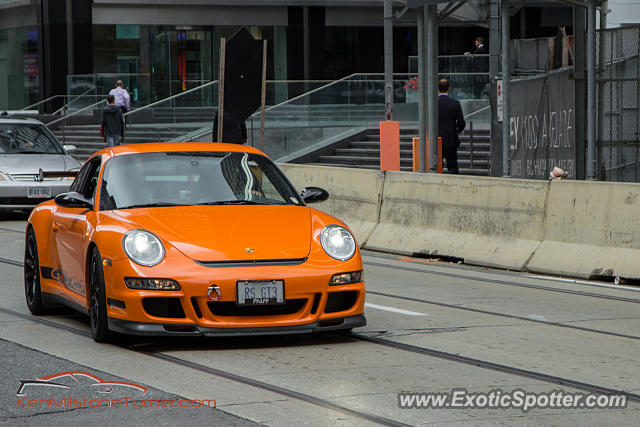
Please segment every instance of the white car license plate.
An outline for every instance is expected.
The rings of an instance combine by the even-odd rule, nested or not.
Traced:
[[[268,281],[237,281],[237,305],[267,305],[284,304],[284,280],[272,280]]]
[[[49,187],[29,187],[28,190],[28,198],[51,198],[51,188]]]

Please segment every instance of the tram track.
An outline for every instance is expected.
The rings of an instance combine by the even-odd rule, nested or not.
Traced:
[[[591,393],[625,396],[628,401],[640,402],[640,394],[561,377],[528,370],[428,348],[416,346],[353,332],[346,336],[352,339],[398,350],[440,359],[539,381]],[[201,372],[217,376],[240,383],[306,402],[311,404],[382,425],[393,426],[406,426],[406,424],[375,415],[357,411],[335,404],[330,401],[257,380],[168,355],[164,353],[145,349],[144,346],[130,346],[122,345],[121,347],[131,351]],[[0,307],[0,312],[16,317],[84,337],[91,338],[91,333],[73,327]]]
[[[391,294],[367,289],[366,294],[381,296],[389,298],[420,303],[458,310],[500,317],[535,323],[540,324],[576,330],[621,338],[636,340],[640,340],[640,336],[626,334],[585,327],[560,322],[556,322],[539,319],[511,314],[498,312],[453,304],[394,294]],[[4,263],[16,266],[22,267],[24,263],[17,261],[0,257],[0,263]],[[395,268],[393,265],[388,268]],[[422,271],[417,268],[416,271]],[[401,268],[399,265],[397,268]]]
[[[147,350],[142,346],[134,346],[118,345],[122,348],[176,365],[191,369],[271,392],[290,398],[305,402],[349,416],[381,425],[396,427],[409,427],[410,425],[372,414],[354,410],[317,397],[233,373],[175,357],[161,352]],[[91,333],[66,325],[0,307],[0,312],[26,320],[91,339]]]
[[[407,301],[422,303],[432,305],[459,310],[476,313],[512,319],[565,328],[611,336],[636,340],[640,340],[640,336],[631,335],[596,329],[569,324],[560,322],[556,322],[504,313],[497,312],[452,304],[398,295],[375,291],[367,290],[367,294],[380,296]]]
[[[24,230],[16,230],[4,227],[0,227],[0,231],[4,231],[17,233],[25,235],[24,234]]]
[[[474,276],[470,276],[459,274],[440,271],[428,270],[412,267],[389,264],[367,261],[363,261],[364,265],[414,272],[431,275],[474,281],[479,281],[485,283],[490,283],[539,290],[577,295],[587,297],[612,300],[637,304],[640,304],[640,299],[624,297],[615,295],[608,295],[578,290],[555,288],[547,286],[503,280]]]

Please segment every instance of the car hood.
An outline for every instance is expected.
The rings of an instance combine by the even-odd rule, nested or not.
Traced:
[[[67,155],[62,154],[58,155],[54,154],[0,154],[0,171],[10,174],[19,174],[38,173],[39,168],[45,171],[66,171],[73,168],[77,168],[81,166],[79,162]]]
[[[311,216],[308,208],[303,206],[243,205],[237,206],[221,205],[216,206],[163,207],[130,209],[113,211],[117,215],[131,223],[134,227],[150,231],[168,242],[191,259],[199,261],[260,260],[293,259],[307,257],[310,251],[311,239]]]

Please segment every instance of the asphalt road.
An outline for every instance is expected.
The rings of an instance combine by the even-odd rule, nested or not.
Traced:
[[[90,337],[87,317],[62,309],[51,315],[37,317],[30,315],[24,301],[22,266],[24,216],[0,221],[0,356],[1,363],[0,423],[60,425],[98,423],[106,425],[165,425],[193,423],[215,425],[405,425],[450,424],[467,425],[637,425],[640,414],[640,288],[621,288],[604,284],[530,275],[370,253],[364,254],[368,325],[349,336],[332,335],[232,338],[218,339],[130,338],[118,345],[96,344]],[[523,391],[527,393],[610,393],[626,395],[626,409],[536,408],[524,411],[520,408],[399,408],[399,392],[451,392],[460,388],[476,393]],[[67,371],[79,371],[116,384],[106,387],[83,375],[60,378],[61,388],[29,386],[18,396],[20,382]],[[53,407],[45,405],[47,398],[120,399],[113,407]],[[176,407],[177,402],[196,402],[215,400],[215,407]],[[25,396],[42,404],[25,406]]]

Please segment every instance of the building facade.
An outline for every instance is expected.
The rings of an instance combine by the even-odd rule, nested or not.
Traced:
[[[0,0],[0,109],[18,109],[55,95],[85,93],[94,83],[87,82],[82,76],[106,76],[96,95],[104,94],[121,77],[132,94],[134,103],[144,103],[164,98],[217,78],[220,37],[229,37],[244,25],[256,38],[268,40],[267,77],[271,80],[333,80],[355,73],[383,73],[383,0],[26,0]],[[441,21],[439,33],[439,54],[460,54],[474,50],[474,38],[479,35],[488,39],[488,9],[486,1],[470,2]],[[559,15],[571,18],[571,8],[556,6],[554,13],[545,12],[547,6],[522,9],[512,17],[512,37],[556,35]],[[417,54],[416,16],[412,9],[394,22],[394,68],[396,72],[408,72],[408,58]],[[397,11],[403,10],[404,2],[396,1],[394,5]]]

